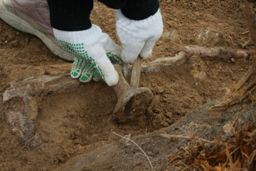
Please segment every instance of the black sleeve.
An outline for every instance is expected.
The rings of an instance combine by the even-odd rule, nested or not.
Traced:
[[[124,7],[121,8],[122,13],[127,17],[134,20],[140,20],[145,19],[153,15],[158,11],[159,7],[159,0],[128,0]]]
[[[101,2],[111,8],[116,9],[120,9],[125,5],[127,1],[130,1],[128,0],[98,0]]]
[[[140,20],[145,19],[152,15],[153,15],[158,11],[159,7],[159,0],[98,0],[101,2],[108,6],[108,7],[116,9],[121,9],[122,13],[127,17],[134,20]]]
[[[57,29],[67,31],[76,31],[83,30],[87,29],[91,27],[90,16],[91,11],[93,7],[93,0],[47,0],[48,2],[50,12],[50,16],[51,26]]]

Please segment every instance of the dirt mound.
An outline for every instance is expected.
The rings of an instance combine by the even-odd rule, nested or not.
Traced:
[[[6,171],[15,170],[29,171],[40,170],[44,171],[56,169],[73,157],[83,153],[88,153],[98,147],[116,141],[113,131],[117,132],[123,135],[139,135],[148,133],[171,125],[184,116],[186,116],[196,109],[207,103],[213,102],[221,98],[226,93],[230,91],[230,86],[237,82],[249,68],[251,58],[242,58],[229,61],[216,59],[204,58],[195,55],[189,59],[187,63],[176,68],[167,68],[163,71],[155,73],[143,73],[141,85],[152,89],[154,97],[151,109],[147,115],[141,115],[130,123],[118,125],[112,121],[112,113],[116,100],[113,90],[102,83],[89,83],[61,94],[50,94],[38,99],[39,112],[35,124],[38,131],[42,137],[43,143],[40,147],[32,151],[25,150],[18,142],[15,136],[11,134],[9,127],[6,123],[4,115],[5,111],[0,100],[0,170]],[[152,60],[161,57],[173,56],[185,45],[196,44],[204,46],[221,46],[239,48],[249,39],[247,21],[242,11],[244,1],[238,1],[226,0],[217,2],[212,0],[208,1],[202,0],[191,1],[187,0],[160,0],[165,23],[164,34],[156,46]],[[11,81],[20,80],[32,76],[45,75],[45,66],[65,64],[66,62],[51,54],[49,50],[35,37],[16,31],[0,20],[0,62],[0,92],[4,91]],[[97,3],[93,15],[93,21],[100,26],[115,39],[114,12]],[[254,49],[253,45],[248,45],[246,49]],[[111,20],[105,20],[106,15]]]

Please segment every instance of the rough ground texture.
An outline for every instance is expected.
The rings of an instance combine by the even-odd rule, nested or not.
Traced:
[[[112,122],[111,113],[116,102],[116,98],[112,90],[102,83],[90,83],[57,95],[48,95],[38,99],[39,113],[35,121],[35,126],[43,140],[43,144],[38,148],[32,151],[25,150],[18,142],[15,136],[11,132],[4,116],[6,107],[0,102],[0,171],[29,171],[64,170],[71,171],[76,170],[80,171],[95,170],[136,170],[140,171],[150,170],[150,166],[145,157],[134,144],[124,141],[119,141],[120,137],[114,136],[113,131],[123,135],[129,135],[145,150],[156,170],[175,170],[172,166],[168,166],[167,161],[168,156],[175,153],[190,140],[184,139],[169,139],[160,135],[161,133],[170,134],[194,135],[209,139],[216,135],[223,133],[223,126],[237,116],[244,116],[255,123],[255,98],[241,103],[225,112],[209,113],[207,108],[223,97],[230,89],[247,71],[251,63],[251,58],[244,58],[228,61],[217,59],[208,59],[198,56],[193,56],[187,63],[177,68],[167,68],[162,72],[142,75],[142,85],[151,88],[154,93],[154,99],[150,110],[147,116],[140,116],[130,123],[118,125]],[[187,0],[160,0],[165,24],[164,34],[156,46],[152,60],[161,57],[173,56],[185,45],[195,44],[208,47],[219,46],[238,48],[242,48],[243,44],[249,39],[249,28],[248,20],[244,12],[244,0],[225,0],[216,2],[215,0],[197,0],[193,1]],[[31,76],[42,75],[46,73],[45,66],[62,64],[66,62],[51,54],[43,44],[35,37],[16,31],[0,21],[0,93],[4,91],[11,81],[19,80]],[[98,3],[94,9],[93,18],[94,22],[100,26],[115,39],[114,16],[113,12]],[[244,47],[249,50],[255,50],[255,44],[251,43]],[[105,19],[106,15],[110,15],[109,20]],[[254,52],[251,57],[256,57]]]

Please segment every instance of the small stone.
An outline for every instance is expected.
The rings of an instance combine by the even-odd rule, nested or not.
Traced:
[[[160,113],[161,113],[161,109],[157,108],[153,108],[152,111],[157,114]]]
[[[235,133],[234,126],[233,128],[233,123],[230,122],[226,124],[223,126],[223,131],[229,136],[233,136]]]
[[[159,94],[163,94],[165,91],[166,90],[162,87],[157,87],[156,89],[156,93]]]
[[[173,117],[173,113],[171,112],[167,112],[163,114],[168,118],[172,118]]]
[[[171,42],[174,43],[181,43],[181,39],[179,35],[177,30],[173,30],[171,33]]]
[[[162,35],[162,38],[165,39],[170,39],[171,37],[171,32],[170,31],[166,31],[168,32],[164,32]]]
[[[193,76],[194,78],[199,80],[202,81],[206,79],[207,75],[205,72],[201,71],[200,72],[194,73]]]
[[[170,126],[169,125],[169,123],[164,121],[162,121],[161,124],[161,126],[166,127]]]

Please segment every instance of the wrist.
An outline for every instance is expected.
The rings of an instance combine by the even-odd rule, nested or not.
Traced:
[[[126,3],[126,4],[121,10],[122,14],[126,17],[132,20],[143,20],[155,14],[156,14],[159,9],[159,1],[157,0],[131,0]]]
[[[67,0],[47,0],[49,6],[51,26],[55,28],[60,30],[71,31],[85,30],[91,27],[90,14],[93,7],[93,0],[77,0],[73,1]]]
[[[67,42],[73,44],[80,44],[82,43],[86,45],[92,45],[99,41],[100,38],[102,34],[102,30],[98,26],[94,25],[93,24],[90,28],[78,31],[68,31],[60,30],[56,28],[53,28],[53,32],[56,39],[62,41]]]
[[[141,20],[132,20],[123,15],[123,13],[119,10],[116,11],[116,27],[119,38],[122,37],[122,39],[127,40],[127,39],[132,40],[132,39],[135,41],[147,39],[151,36],[154,35],[159,32],[162,32],[163,28],[163,22],[161,13],[159,9],[155,14],[145,19]]]
[[[128,0],[98,0],[107,6],[113,9],[120,9],[125,5]]]

